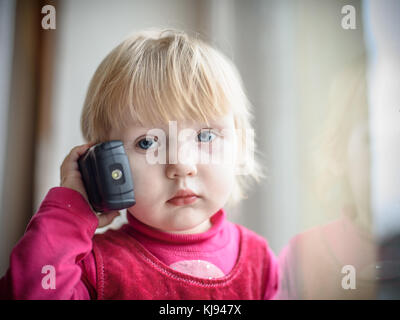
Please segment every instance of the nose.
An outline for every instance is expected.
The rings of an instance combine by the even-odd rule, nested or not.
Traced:
[[[190,164],[177,163],[175,164],[167,164],[166,170],[166,174],[169,179],[183,178],[187,176],[195,176],[197,173],[197,166],[194,164],[190,163]]]
[[[168,144],[167,160],[166,169],[166,174],[169,179],[184,178],[187,176],[195,176],[197,173],[197,151],[194,146],[190,143],[177,143],[174,139],[172,145]]]

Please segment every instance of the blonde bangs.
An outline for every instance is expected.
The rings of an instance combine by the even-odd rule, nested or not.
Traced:
[[[82,129],[88,141],[106,139],[103,133],[109,132],[111,128],[123,129],[133,122],[143,126],[154,126],[171,120],[201,122],[208,124],[216,118],[225,115],[232,110],[234,114],[242,113],[248,103],[235,67],[220,53],[198,39],[190,38],[185,33],[166,30],[161,32],[147,31],[128,38],[112,51],[103,61],[96,72],[89,88],[87,98],[82,116]],[[89,118],[94,119],[90,127],[100,129],[89,134],[89,128],[84,126],[85,111],[90,109],[92,114]]]

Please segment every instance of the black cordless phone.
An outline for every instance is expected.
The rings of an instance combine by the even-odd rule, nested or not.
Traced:
[[[136,204],[134,194],[134,186],[129,163],[122,141],[115,140],[97,144],[93,146],[83,155],[79,158],[78,163],[82,178],[90,203],[95,211],[99,212],[103,212],[126,209]]]

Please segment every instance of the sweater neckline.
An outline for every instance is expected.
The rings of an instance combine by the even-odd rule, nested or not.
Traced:
[[[238,275],[241,270],[248,253],[247,252],[248,243],[247,245],[248,237],[245,231],[245,229],[237,225],[239,232],[239,250],[236,262],[233,268],[229,273],[222,277],[209,279],[203,278],[199,278],[195,276],[181,272],[171,268],[163,262],[157,258],[138,241],[134,238],[132,245],[138,250],[135,250],[143,260],[150,267],[155,267],[160,272],[165,275],[170,276],[180,281],[181,281],[202,286],[222,286],[229,282]],[[125,230],[129,235],[129,230]]]
[[[162,231],[147,225],[143,223],[133,216],[131,213],[127,212],[127,218],[129,226],[133,228],[137,232],[145,236],[145,237],[159,240],[163,242],[178,244],[185,244],[201,242],[211,238],[217,234],[222,228],[225,221],[226,215],[225,209],[221,208],[210,217],[211,226],[208,230],[201,233],[191,234],[177,234],[165,232]]]

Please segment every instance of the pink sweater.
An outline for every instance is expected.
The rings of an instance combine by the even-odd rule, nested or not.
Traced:
[[[0,299],[93,299],[97,297],[96,266],[92,240],[99,222],[84,198],[77,192],[71,189],[60,187],[50,189],[39,209],[30,222],[23,237],[13,249],[10,259],[10,266],[3,278],[0,279]],[[223,277],[233,269],[237,260],[239,248],[239,237],[238,228],[226,219],[225,209],[220,209],[211,218],[212,226],[208,231],[198,234],[180,235],[161,232],[145,225],[128,213],[128,221],[132,235],[149,253],[171,268],[179,272],[206,279]],[[265,299],[273,298],[277,290],[278,272],[276,257],[268,247],[268,253],[271,262],[268,271],[269,275],[264,296]],[[55,289],[42,284],[49,276],[49,265],[55,272]]]

